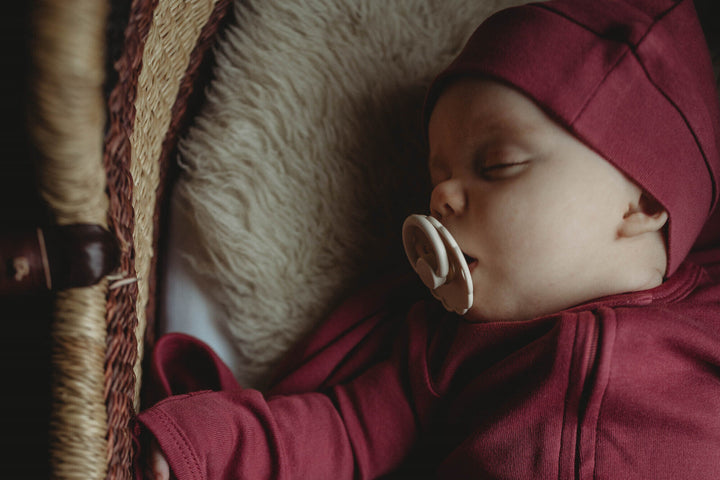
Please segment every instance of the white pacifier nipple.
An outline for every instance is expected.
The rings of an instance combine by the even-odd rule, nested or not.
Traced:
[[[473,287],[468,266],[463,254],[448,230],[435,218],[423,215],[413,214],[404,221],[402,234],[404,247],[409,261],[424,283],[431,291],[434,297],[442,302],[445,308],[462,315],[473,305]]]

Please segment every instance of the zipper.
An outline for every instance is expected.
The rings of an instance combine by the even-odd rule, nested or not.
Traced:
[[[589,328],[588,336],[589,342],[584,349],[582,361],[583,368],[582,373],[583,384],[578,405],[577,425],[576,429],[574,474],[577,480],[581,480],[581,460],[582,448],[583,426],[587,412],[596,378],[599,352],[599,342],[601,330],[601,326],[597,314],[598,312],[594,311],[592,321],[588,322]]]

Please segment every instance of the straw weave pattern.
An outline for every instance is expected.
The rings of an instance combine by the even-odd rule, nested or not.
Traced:
[[[50,428],[51,440],[50,460],[54,479],[105,479],[107,467],[107,448],[106,443],[107,421],[103,389],[104,379],[102,368],[105,358],[104,300],[108,282],[104,281],[96,286],[63,291],[58,293],[55,305],[51,357],[54,373],[52,388],[53,399]]]
[[[139,76],[135,109],[136,119],[130,142],[132,147],[131,175],[134,180],[133,191],[133,208],[135,213],[133,237],[136,248],[135,269],[137,273],[139,289],[136,310],[138,321],[138,359],[142,358],[142,337],[146,323],[145,308],[149,298],[149,279],[153,256],[154,222],[156,191],[160,178],[158,159],[162,151],[163,140],[170,124],[172,109],[178,93],[180,84],[201,31],[212,13],[215,0],[193,2],[160,2],[155,10],[143,55],[143,68]],[[136,362],[136,378],[141,379],[140,362]]]
[[[187,115],[187,100],[194,88],[197,72],[227,9],[228,1],[218,1],[208,21],[207,12],[212,3],[177,2],[168,0],[137,0],[132,3],[129,21],[124,36],[122,54],[115,66],[117,81],[108,99],[109,127],[105,143],[105,166],[107,170],[110,201],[109,223],[121,246],[121,270],[125,276],[140,280],[110,291],[107,304],[108,336],[106,358],[106,397],[108,417],[108,479],[130,479],[133,454],[130,421],[139,405],[141,352],[143,345],[153,343],[146,337],[154,338],[153,328],[155,268],[159,238],[159,220],[168,167],[181,124]],[[163,65],[169,55],[175,59],[171,66]],[[145,293],[144,300],[137,301],[141,287]],[[136,264],[137,257],[143,259],[142,267]],[[136,233],[139,221],[143,231]],[[198,39],[198,27],[203,27]],[[144,320],[139,325],[138,316]]]
[[[171,122],[165,136],[162,147],[162,152],[158,161],[159,180],[156,191],[155,222],[153,248],[156,255],[150,266],[148,301],[145,308],[146,324],[144,339],[145,349],[152,348],[155,342],[156,332],[155,318],[158,306],[156,290],[164,278],[157,278],[158,264],[164,261],[164,250],[159,247],[161,238],[166,232],[169,209],[169,189],[175,181],[178,170],[176,162],[178,141],[192,123],[198,108],[205,98],[205,87],[209,82],[212,75],[210,68],[214,66],[214,53],[211,49],[217,40],[218,32],[224,29],[226,17],[232,6],[231,0],[216,0],[215,5],[210,17],[198,37],[196,46],[191,54],[187,68],[179,87],[177,96],[171,112]]]
[[[41,0],[34,3],[31,84],[29,112],[29,132],[37,151],[39,189],[58,224],[83,223],[106,224],[107,200],[105,193],[105,174],[102,163],[102,142],[105,113],[102,92],[104,77],[104,25],[107,7],[105,3],[91,0]],[[106,329],[104,320],[106,281],[92,287],[61,292],[56,296],[51,349],[52,392],[50,427],[50,462],[54,478],[73,479],[104,478],[106,468],[106,412],[103,396]]]
[[[51,477],[67,479],[132,478],[132,451],[130,421],[138,403],[140,354],[138,350],[144,330],[145,307],[156,237],[156,191],[162,179],[159,157],[166,163],[173,148],[167,141],[168,126],[173,125],[172,138],[177,137],[178,117],[185,115],[185,107],[176,103],[186,101],[196,75],[187,73],[188,68],[197,69],[204,54],[224,12],[213,11],[216,1],[135,0],[132,5],[121,58],[115,66],[119,79],[108,100],[109,125],[103,141],[106,105],[103,96],[105,41],[107,3],[90,0],[38,0],[33,10],[32,91],[29,109],[30,133],[38,154],[38,178],[41,192],[58,224],[91,223],[109,227],[117,237],[122,250],[120,270],[124,276],[141,280],[108,292],[108,279],[92,287],[58,291],[55,305],[51,359],[53,375],[50,433]],[[183,98],[177,99],[182,79]]]
[[[135,101],[137,81],[142,67],[142,54],[157,0],[135,0],[132,5],[124,40],[123,53],[115,66],[118,76],[117,82],[108,100],[109,129],[106,136],[104,161],[108,177],[108,191],[110,199],[109,219],[110,227],[116,236],[121,247],[120,270],[127,278],[136,278],[134,263],[136,247],[133,240],[134,214],[132,207],[133,181],[130,170],[131,154],[130,138],[135,124]],[[135,412],[135,400],[138,384],[134,371],[138,359],[136,301],[138,294],[137,282],[109,291],[107,302],[107,341],[105,383],[105,397],[108,419],[107,431],[108,437],[108,479],[131,479],[132,445],[129,423]]]

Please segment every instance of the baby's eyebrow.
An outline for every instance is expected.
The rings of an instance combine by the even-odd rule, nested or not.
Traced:
[[[497,116],[492,120],[483,125],[478,127],[478,133],[481,133],[488,140],[500,138],[509,139],[516,142],[528,135],[532,135],[538,133],[538,127],[530,123],[506,118],[502,116]]]
[[[434,155],[429,157],[427,162],[428,170],[433,171],[442,170],[447,168],[447,164],[437,155]]]

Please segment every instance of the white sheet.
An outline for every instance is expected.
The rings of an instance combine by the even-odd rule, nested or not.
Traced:
[[[240,366],[231,335],[227,332],[227,322],[221,308],[208,292],[208,287],[194,272],[191,265],[191,258],[203,254],[199,251],[196,231],[188,217],[184,214],[185,210],[177,205],[177,195],[173,192],[171,200],[171,207],[169,227],[169,241],[166,246],[167,252],[165,271],[159,272],[165,280],[163,289],[160,293],[159,333],[180,332],[192,335],[207,343],[230,368],[233,372],[237,372]]]

